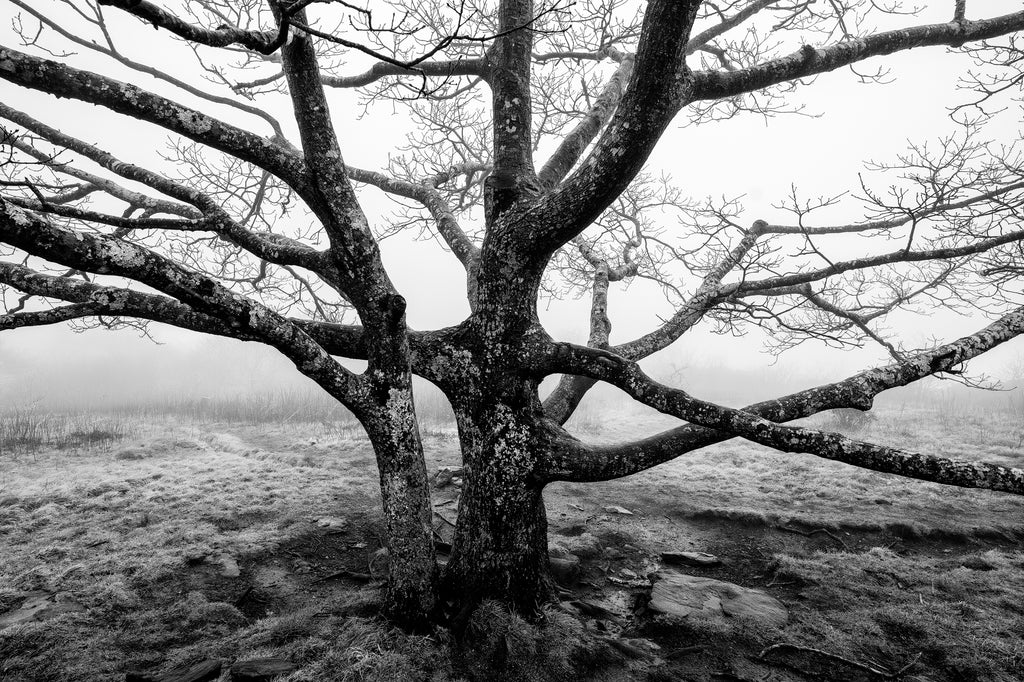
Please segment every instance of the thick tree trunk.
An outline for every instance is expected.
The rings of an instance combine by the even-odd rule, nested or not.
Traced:
[[[451,559],[447,567],[444,582],[448,598],[463,607],[472,607],[482,599],[495,598],[526,614],[536,612],[538,606],[553,596],[553,583],[550,578],[547,549],[547,521],[542,497],[543,483],[534,475],[538,452],[547,446],[530,415],[500,404],[469,411],[456,410],[463,450],[464,482]]]
[[[414,629],[428,626],[435,614],[438,576],[431,524],[432,516],[427,474],[411,392],[394,390],[381,411],[363,421],[375,451],[379,472],[384,515],[387,528],[389,559],[389,576],[386,602],[389,618]]]

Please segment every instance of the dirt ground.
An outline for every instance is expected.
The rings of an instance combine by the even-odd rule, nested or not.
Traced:
[[[579,568],[567,579],[562,604],[550,606],[542,623],[526,623],[490,604],[476,617],[477,650],[459,650],[445,631],[419,637],[395,631],[379,618],[382,538],[373,454],[357,428],[318,424],[183,423],[172,419],[110,424],[97,416],[94,432],[115,431],[117,438],[8,446],[0,455],[0,674],[3,680],[123,680],[128,671],[156,672],[209,659],[224,660],[222,680],[234,661],[265,657],[286,659],[295,669],[285,680],[585,679],[590,680],[1022,680],[1024,668],[1024,500],[1012,496],[905,481],[807,457],[780,454],[738,442],[721,444],[628,479],[599,485],[554,484],[546,492],[553,555],[579,557]],[[815,423],[855,429],[862,438],[953,456],[1022,466],[1024,426],[997,413],[962,417],[893,409],[864,424]],[[653,583],[668,570],[708,577],[763,591],[789,610],[784,626],[728,617],[663,615],[649,609]],[[574,428],[609,443],[669,424],[653,415],[625,415],[616,420],[583,416]],[[457,442],[450,427],[424,429],[431,470],[458,464]],[[449,484],[434,491],[435,529],[443,541],[455,516],[459,487]],[[721,560],[715,566],[668,566],[664,552],[705,552]]]

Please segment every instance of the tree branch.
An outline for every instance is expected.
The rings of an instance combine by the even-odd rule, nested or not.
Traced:
[[[589,225],[631,181],[640,169],[671,120],[688,97],[688,81],[685,60],[687,39],[700,3],[694,0],[652,0],[648,5],[629,83],[603,135],[577,171],[538,204],[532,212],[544,218],[542,233],[529,236],[530,248],[529,258],[536,264],[545,263],[552,253]]]
[[[956,47],[970,41],[984,40],[1024,29],[1024,11],[988,19],[925,25],[875,34],[822,48],[805,45],[799,50],[787,56],[746,69],[724,72],[694,72],[691,101],[726,98],[761,89],[777,84],[834,70],[876,56],[881,56],[918,47],[944,45]]]
[[[73,167],[58,160],[54,155],[48,154],[25,141],[12,136],[4,142],[31,156],[56,171],[84,181],[98,189],[128,204],[157,213],[164,213],[189,218],[197,218],[200,214],[196,207],[200,197],[197,192],[141,167],[125,163],[107,152],[64,133],[26,114],[0,102],[0,117],[16,124],[57,146],[80,154],[100,166],[126,179],[143,184],[177,200],[186,203],[181,204],[152,197],[126,188],[108,179]]]
[[[340,88],[353,88],[365,86],[389,76],[407,76],[436,77],[447,78],[457,76],[482,76],[485,72],[484,59],[462,59],[451,61],[423,62],[413,67],[405,67],[401,65],[384,62],[378,62],[364,72],[350,76],[338,76],[327,74],[322,75],[321,79],[323,84],[329,87]]]
[[[261,338],[240,326],[234,326],[215,317],[197,312],[192,308],[169,297],[142,292],[117,286],[107,286],[72,278],[42,274],[22,265],[0,262],[0,282],[28,295],[61,300],[80,306],[61,314],[69,319],[100,314],[112,317],[131,317],[158,322],[197,332],[250,341],[261,341]],[[354,359],[366,359],[367,355],[362,327],[357,326],[288,318],[289,322],[298,327],[332,355]],[[21,322],[8,321],[8,328],[65,321],[38,316],[31,318],[21,318]],[[413,348],[427,345],[433,333],[415,333]],[[422,364],[427,365],[430,358],[424,356]],[[425,378],[434,378],[425,369]],[[422,349],[419,355],[430,355]],[[4,322],[0,321],[0,328],[4,328]],[[76,310],[82,314],[72,314]]]
[[[291,359],[302,371],[338,400],[351,407],[362,403],[364,387],[358,377],[341,366],[321,347],[295,325],[263,305],[234,293],[210,278],[191,271],[144,248],[110,237],[74,231],[52,225],[36,215],[26,212],[0,197],[0,240],[35,256],[79,270],[123,277],[141,282],[179,300],[194,310],[218,319],[231,326],[247,330]]]
[[[335,282],[336,275],[331,264],[324,259],[324,254],[302,243],[283,236],[269,233],[259,234],[232,220],[219,204],[200,191],[133,164],[126,163],[106,151],[64,133],[0,102],[0,116],[19,125],[56,145],[75,152],[126,179],[146,185],[192,206],[186,206],[153,198],[124,188],[104,178],[69,167],[25,143],[15,140],[8,142],[59,171],[84,180],[132,206],[183,216],[192,222],[149,222],[145,225],[137,219],[116,220],[109,216],[67,208],[57,210],[53,207],[20,202],[23,207],[128,228],[209,230],[258,257],[272,263],[298,265],[315,272],[326,281]]]
[[[632,75],[635,58],[633,54],[627,54],[608,49],[608,53],[619,65],[591,106],[585,117],[568,133],[542,168],[538,176],[541,187],[545,189],[552,189],[565,177],[580,158],[585,150],[612,116],[620,102]]]
[[[607,262],[601,261],[596,264],[593,277],[590,319],[590,335],[587,343],[591,348],[608,349],[611,325],[608,313],[609,268]],[[563,375],[555,389],[543,402],[545,416],[559,424],[564,424],[571,416],[585,395],[596,382],[591,378],[573,375]]]
[[[24,87],[62,97],[67,97],[103,106],[116,112],[149,122],[234,156],[273,173],[297,189],[306,183],[307,167],[296,153],[270,140],[231,125],[132,85],[64,65],[54,61],[38,58],[0,46],[0,78]]]
[[[995,347],[1024,333],[1024,307],[1016,309],[978,332],[931,350],[907,358],[902,362],[864,371],[841,381],[745,407],[742,412],[772,422],[784,422],[809,416],[825,410],[847,407],[869,410],[874,397],[885,390],[910,384],[924,377],[951,369]],[[621,445],[601,447],[588,446],[562,433],[557,434],[559,452],[552,457],[549,473],[552,480],[587,481],[610,480],[642,471],[694,450],[735,437],[734,433],[688,424],[643,440]],[[631,364],[620,357],[579,348],[566,350],[567,344],[557,344],[547,352],[551,363],[541,369],[548,373],[575,372],[589,376],[606,373],[610,376]],[[662,399],[656,397],[649,402],[657,402]]]
[[[498,11],[498,30],[501,37],[497,38],[487,56],[487,79],[492,91],[493,170],[485,182],[485,214],[489,224],[524,195],[535,191],[536,177],[532,155],[531,56],[533,32],[525,28],[534,18],[534,0],[501,0]]]
[[[755,0],[738,12],[692,37],[687,44],[687,54],[691,54],[705,47],[708,43],[724,34],[773,4],[778,4],[781,0]]]
[[[225,47],[236,44],[263,54],[271,54],[281,47],[287,38],[287,22],[280,31],[264,31],[248,30],[227,26],[211,29],[191,24],[147,0],[97,0],[99,5],[114,7],[134,15],[158,28],[163,28],[188,41],[214,47]]]
[[[981,253],[998,246],[1024,240],[1024,229],[959,247],[948,247],[917,251],[908,251],[903,249],[885,254],[837,262],[828,267],[810,271],[777,276],[772,278],[735,283],[721,287],[719,294],[724,297],[748,294],[805,284],[848,271],[857,270],[894,263],[956,258]]]
[[[21,0],[10,0],[13,4],[32,15],[39,21],[65,38],[76,44],[109,57],[129,68],[171,84],[193,95],[214,103],[229,106],[262,119],[268,123],[277,137],[284,139],[284,133],[276,119],[265,111],[254,106],[227,97],[211,94],[193,86],[160,70],[130,59],[119,52],[115,47],[104,29],[109,45],[104,46],[80,37],[65,29],[59,24]],[[102,22],[102,14],[98,20]]]
[[[338,266],[340,288],[364,316],[371,307],[379,306],[383,298],[390,299],[397,294],[384,272],[378,248],[348,176],[320,78],[318,62],[311,39],[307,36],[296,36],[283,47],[282,57],[295,115],[299,128],[303,151],[308,167],[316,169],[307,200],[324,225],[331,243],[331,254]],[[364,319],[366,325],[375,326],[380,320]],[[296,20],[305,21],[304,11],[295,14]]]
[[[667,347],[695,325],[714,304],[720,295],[722,279],[736,267],[764,233],[767,224],[759,219],[746,232],[740,241],[703,279],[694,294],[679,307],[670,319],[657,329],[630,342],[618,346],[612,351],[630,360],[639,360]]]
[[[438,232],[453,253],[467,269],[474,266],[479,257],[479,249],[469,238],[460,226],[451,208],[438,191],[435,183],[432,179],[419,184],[390,177],[378,172],[347,166],[350,179],[377,187],[387,193],[414,200],[422,204],[435,220]],[[479,169],[486,168],[482,164]]]

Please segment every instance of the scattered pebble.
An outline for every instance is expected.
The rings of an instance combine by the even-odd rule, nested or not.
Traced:
[[[634,512],[631,511],[620,506],[610,505],[603,508],[606,512],[615,514],[626,515],[634,515]]]

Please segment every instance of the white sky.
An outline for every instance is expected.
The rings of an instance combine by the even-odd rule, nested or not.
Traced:
[[[829,195],[854,188],[864,160],[891,160],[910,140],[925,141],[952,130],[945,108],[961,99],[955,90],[956,77],[969,65],[962,56],[946,54],[943,48],[923,48],[885,59],[896,82],[886,85],[859,86],[848,71],[824,75],[792,97],[817,118],[790,115],[766,120],[748,114],[735,120],[691,128],[675,126],[666,134],[651,161],[651,168],[667,170],[692,197],[746,194],[746,221],[788,222],[787,216],[771,208],[796,184],[804,196]],[[82,363],[94,368],[109,365],[110,376],[117,376],[119,363],[139,368],[167,351],[128,333],[93,332],[78,336],[61,327],[4,332],[0,337],[0,379],[1,397],[49,366]],[[464,273],[455,259],[432,243],[400,237],[384,241],[381,249],[393,280],[409,302],[408,315],[412,327],[424,330],[456,323],[467,315]],[[89,105],[48,97],[0,82],[0,99],[72,134],[103,145],[125,160],[160,168],[156,153],[166,139],[162,131]],[[372,116],[358,118],[353,91],[328,91],[344,153],[349,163],[374,170],[385,167],[388,153],[401,144],[410,123],[388,105],[377,106]],[[718,338],[697,329],[663,354],[676,364],[726,364],[752,368],[764,366],[772,359],[760,353],[761,340],[755,333],[744,339]],[[669,311],[658,291],[640,283],[626,291],[613,285],[609,310],[613,321],[613,342],[625,341],[651,329]],[[814,367],[823,379],[840,377],[886,358],[877,347],[845,353],[808,344],[783,357],[777,369],[783,373]],[[130,56],[159,66],[179,58],[191,66],[191,53],[172,47],[163,33],[143,32],[129,19],[115,35]],[[984,319],[964,319],[937,310],[930,320],[899,320],[906,345],[924,345],[929,337],[951,338],[984,326]],[[541,302],[541,320],[555,336],[577,340],[586,339],[587,301]],[[72,65],[92,67],[189,104],[191,100],[176,90],[92,56],[69,58]],[[998,374],[1024,353],[1024,343],[1017,339],[976,365],[981,369]],[[203,340],[196,334],[159,326],[156,338],[179,349],[201,348]],[[970,16],[987,16],[1017,10],[1020,3],[1008,0],[973,1],[969,4]],[[361,197],[371,219],[381,219],[387,204],[378,190],[366,188]],[[934,4],[919,20],[900,20],[915,23],[946,20],[952,1]],[[988,134],[1010,142],[1019,138],[1016,115]],[[0,26],[7,27],[14,8],[0,0]],[[241,122],[235,114],[205,103],[199,108]],[[262,101],[291,130],[285,108]],[[3,44],[20,49],[13,31],[0,29]],[[265,133],[264,124],[257,120],[249,127]],[[858,220],[860,215],[846,215],[844,222]],[[55,0],[37,6],[57,7]]]

